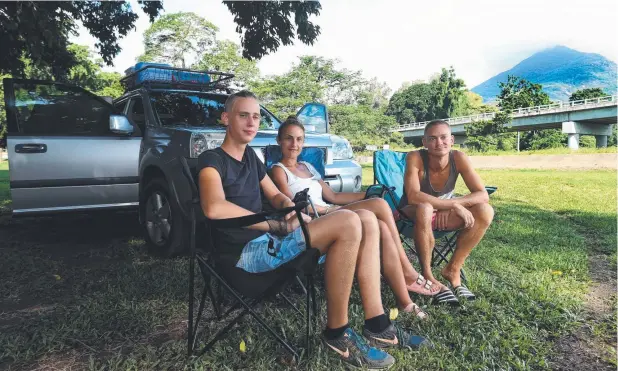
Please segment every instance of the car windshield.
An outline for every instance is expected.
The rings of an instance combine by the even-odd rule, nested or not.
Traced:
[[[162,126],[216,127],[224,127],[221,117],[224,107],[226,96],[203,93],[183,92],[151,92],[150,95],[151,102],[154,112]],[[267,111],[261,106],[261,118],[260,129],[272,129],[276,130],[281,124],[278,119]]]

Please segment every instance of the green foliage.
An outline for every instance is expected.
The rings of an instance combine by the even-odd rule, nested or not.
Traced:
[[[211,50],[215,43],[215,37],[218,27],[193,12],[179,12],[162,16],[147,29],[144,33],[144,43],[145,49],[144,54],[138,58],[139,61],[163,63],[170,64],[177,67],[188,68],[193,63],[188,63],[187,58],[198,58]]]
[[[232,73],[236,76],[232,81],[236,88],[241,89],[246,87],[254,83],[259,78],[260,72],[256,62],[242,57],[239,45],[227,40],[221,41],[217,40],[214,48],[209,52],[204,54],[201,59],[194,67],[200,70],[211,70]]]
[[[506,128],[510,121],[509,111],[497,113],[492,120],[472,122],[464,125],[467,137],[465,145],[477,151],[482,152],[496,150],[509,150],[516,146],[516,139],[512,139],[512,134],[506,134]]]
[[[457,78],[453,66],[448,69],[442,68],[440,75],[431,81],[432,89],[434,93],[432,101],[433,103],[432,119],[446,118],[466,115],[467,99],[465,92],[465,84],[462,79]]]
[[[361,96],[366,99],[367,95],[364,82],[359,71],[351,71],[344,69],[339,69],[336,65],[338,61],[316,56],[301,56],[298,63],[292,66],[290,71],[281,75],[272,76],[252,84],[251,88],[269,108],[279,117],[285,117],[296,114],[297,110],[304,104],[308,102],[320,102],[333,105],[342,104],[352,104],[358,101]]]
[[[575,101],[595,98],[602,97],[610,95],[606,93],[600,88],[587,88],[574,91],[569,98],[569,101]]]
[[[305,44],[312,45],[320,33],[320,27],[309,21],[310,15],[320,15],[321,5],[319,1],[223,1],[234,16],[234,21],[237,25],[236,29],[238,33],[242,34],[243,57],[250,59],[259,59],[268,53],[277,51],[280,45],[291,45],[295,37]],[[293,17],[296,28],[289,19]]]
[[[541,85],[532,83],[522,78],[509,75],[506,83],[499,82],[499,84],[501,91],[498,97],[500,108],[513,110],[518,108],[522,108],[550,104],[551,102],[549,96],[543,91]]]
[[[409,86],[394,93],[389,102],[386,114],[394,117],[399,124],[409,124],[415,122],[419,122],[428,121],[434,118],[432,105],[433,89],[431,85],[427,83],[417,83]]]
[[[534,150],[553,148],[564,147],[567,141],[567,134],[562,133],[560,129],[547,129],[543,130],[537,130],[526,132],[522,139],[521,148],[525,150],[529,149]]]
[[[58,79],[64,77],[70,68],[78,63],[69,49],[69,36],[76,34],[77,22],[81,22],[91,35],[97,39],[96,46],[105,63],[111,66],[113,58],[121,51],[117,41],[134,29],[134,24],[138,16],[126,1],[29,1],[25,2],[0,2],[0,35],[3,55],[0,59],[0,73],[9,73],[15,76],[24,76],[25,60],[38,68],[50,68],[51,74]],[[157,1],[138,1],[152,22],[162,9],[162,3]]]
[[[579,142],[580,147],[587,148],[592,148],[596,147],[596,139],[594,136],[588,135],[580,135]]]
[[[479,96],[467,94],[464,81],[456,77],[453,67],[448,69],[442,68],[441,72],[428,83],[418,82],[404,86],[391,97],[386,113],[395,117],[398,123],[406,124],[463,115],[467,115],[470,111],[469,105],[481,105],[478,100]]]
[[[337,67],[337,60],[314,56],[301,56],[298,63],[292,66],[291,70],[284,74],[253,82],[251,88],[268,108],[276,115],[281,118],[296,114],[298,109],[308,102],[320,102],[328,105],[331,131],[348,139],[356,150],[363,150],[366,144],[388,144],[392,136],[389,130],[397,124],[394,117],[386,116],[384,112],[389,90],[387,85],[375,79],[367,80],[362,77],[360,71],[352,71]],[[396,135],[393,140],[397,143],[403,143],[403,137]]]
[[[355,151],[360,151],[364,150],[366,145],[371,144],[379,145],[391,143],[391,134],[389,130],[397,125],[394,117],[385,115],[382,110],[360,105],[333,105],[329,107],[329,120],[331,127],[331,131],[335,134],[343,136],[350,141]],[[403,142],[403,136],[392,139],[398,144]]]

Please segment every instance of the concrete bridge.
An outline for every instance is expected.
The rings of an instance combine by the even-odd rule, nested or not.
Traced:
[[[555,128],[561,128],[563,133],[568,134],[568,146],[572,149],[578,149],[580,135],[594,135],[596,139],[596,144],[599,148],[607,146],[607,140],[611,133],[611,125],[617,123],[617,109],[618,95],[602,97],[570,102],[557,102],[547,105],[518,109],[513,111],[511,115],[512,119],[507,131],[524,131]],[[492,120],[496,113],[487,113],[475,115],[443,119],[450,124],[456,143],[460,144],[464,143],[466,138],[465,129],[465,124],[485,120]],[[402,133],[406,142],[418,141],[422,138],[424,129],[428,121],[401,125],[394,130]]]

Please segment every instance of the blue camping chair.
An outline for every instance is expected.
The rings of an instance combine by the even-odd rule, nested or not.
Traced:
[[[400,218],[397,222],[398,231],[402,236],[402,241],[418,258],[418,253],[411,243],[409,243],[406,237],[413,235],[414,221],[407,219],[399,207],[399,203],[404,191],[403,187],[407,152],[399,152],[388,150],[381,150],[374,152],[373,158],[374,180],[374,185],[369,187],[366,197],[384,197],[389,204],[392,210],[398,210]],[[448,263],[448,256],[454,251],[456,244],[456,239],[460,231],[459,229],[454,231],[435,231],[433,232],[436,243],[432,256],[431,267],[439,266],[443,262]],[[490,186],[485,187],[489,195],[496,191],[498,187]],[[462,281],[467,282],[463,268],[461,273]]]

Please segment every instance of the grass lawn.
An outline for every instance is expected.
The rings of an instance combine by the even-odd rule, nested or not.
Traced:
[[[187,264],[184,259],[165,260],[154,258],[147,254],[134,214],[123,214],[119,216],[43,218],[30,221],[0,220],[0,239],[6,242],[0,248],[0,368],[23,369],[45,368],[102,370],[225,369],[273,370],[290,368],[278,360],[278,355],[285,354],[254,320],[247,319],[203,358],[186,361]],[[481,171],[485,184],[498,186],[498,190],[491,198],[496,211],[495,221],[482,242],[473,252],[466,265],[470,289],[480,297],[477,301],[458,308],[432,306],[426,298],[414,297],[429,313],[431,320],[425,323],[405,316],[398,318],[408,327],[429,337],[437,347],[430,351],[394,351],[398,370],[548,369],[555,339],[581,325],[583,299],[590,283],[588,257],[593,251],[616,257],[616,171]],[[274,303],[262,309],[266,316],[296,341],[303,328],[290,309]],[[312,359],[301,359],[300,369],[323,370],[343,370],[342,364],[315,339]],[[360,301],[355,288],[351,301],[351,323],[358,331],[363,328]],[[596,333],[604,339],[616,332],[615,317]],[[7,177],[0,166],[0,197],[6,197]],[[363,167],[364,185],[372,183],[371,165]],[[393,295],[384,287],[385,306],[394,306]],[[246,354],[238,351],[241,339],[247,343]]]
[[[8,161],[0,161],[0,211],[5,207],[9,205],[10,201],[9,182]]]

